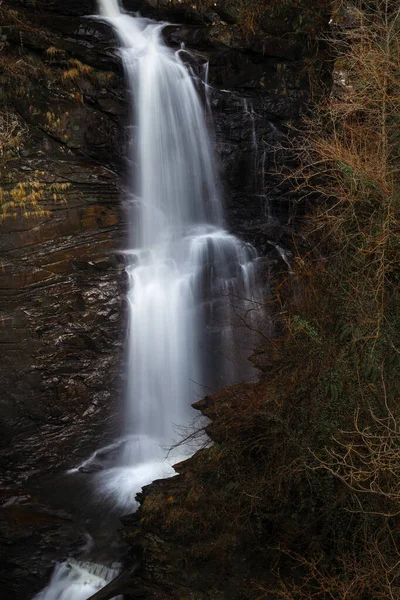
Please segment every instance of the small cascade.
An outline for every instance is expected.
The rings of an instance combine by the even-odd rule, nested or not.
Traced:
[[[203,68],[203,78],[205,89],[205,93],[207,112],[210,116],[212,112],[211,106],[210,91],[210,88],[211,90],[209,83],[209,62],[205,62]]]
[[[255,123],[255,116],[253,104],[245,98],[243,100],[243,106],[244,112],[249,118],[251,126],[251,138],[253,161],[252,169],[253,185],[254,194],[259,196],[260,180],[258,172],[259,162],[259,147]],[[263,186],[263,180],[261,183],[261,189]]]
[[[99,0],[101,15],[116,31],[121,45],[120,52],[132,101],[132,116],[136,137],[129,163],[136,166],[129,179],[131,198],[129,212],[132,249],[127,251],[129,322],[127,361],[128,378],[124,433],[132,439],[124,444],[117,463],[97,475],[98,493],[122,512],[135,508],[135,495],[145,483],[174,473],[170,463],[163,461],[167,450],[178,438],[177,428],[186,425],[193,418],[191,403],[205,394],[204,390],[220,388],[251,376],[251,368],[246,358],[254,345],[254,326],[243,332],[243,321],[250,322],[260,305],[257,295],[257,255],[253,247],[226,231],[210,136],[203,107],[191,71],[182,60],[187,50],[172,51],[163,41],[162,30],[165,25],[130,16],[123,11],[116,0]],[[208,64],[203,66],[208,104]],[[174,453],[170,462],[185,456]]]
[[[70,559],[57,565],[54,570],[48,586],[36,595],[32,600],[86,600],[114,579],[119,573],[120,567],[117,565],[110,567],[95,563],[77,561],[73,559]],[[116,596],[114,600],[122,600],[122,596]]]
[[[252,167],[251,172],[252,178],[251,185],[254,196],[260,200],[267,225],[272,225],[277,223],[277,219],[274,215],[271,205],[271,201],[269,197],[266,193],[266,175],[267,149],[264,140],[259,141],[257,134],[256,118],[260,116],[254,110],[254,105],[245,98],[243,100],[243,110],[245,115],[249,118],[250,124],[250,132],[252,152]],[[269,127],[273,130],[277,128],[269,121]]]

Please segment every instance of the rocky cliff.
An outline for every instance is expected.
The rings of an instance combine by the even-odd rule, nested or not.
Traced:
[[[14,125],[11,135],[17,136],[17,144],[4,149],[2,159],[3,217],[1,225],[0,246],[2,266],[0,287],[2,363],[0,377],[2,392],[0,407],[3,446],[2,465],[13,480],[15,462],[28,474],[38,459],[44,467],[52,461],[60,439],[73,435],[77,422],[96,422],[96,417],[108,415],[118,388],[123,336],[123,313],[124,271],[116,252],[123,247],[124,219],[121,200],[122,140],[121,120],[126,111],[122,82],[116,65],[107,58],[107,45],[114,43],[108,31],[90,21],[50,12],[12,3],[1,9],[4,42],[0,58],[2,73],[3,129]],[[24,440],[16,462],[9,455],[20,440]],[[43,437],[52,441],[43,449]],[[68,445],[68,454],[75,445]]]
[[[2,346],[0,411],[2,443],[0,461],[2,482],[12,486],[33,474],[72,464],[97,444],[98,437],[111,435],[123,389],[123,346],[126,321],[124,298],[126,283],[122,250],[125,243],[124,178],[129,167],[124,160],[124,129],[129,109],[112,31],[105,25],[87,16],[96,13],[95,1],[9,0],[0,6],[1,26],[0,66],[2,119],[1,128],[6,142],[0,157],[3,213],[0,232],[0,342]],[[290,124],[297,122],[308,103],[312,73],[324,64],[311,27],[320,27],[321,13],[313,26],[302,27],[301,10],[288,9],[263,15],[256,27],[242,28],[238,14],[227,2],[215,7],[204,2],[126,1],[127,10],[140,10],[143,15],[174,23],[165,29],[165,37],[174,48],[184,44],[191,52],[189,59],[197,76],[204,77],[207,65],[210,87],[208,97],[214,120],[216,149],[221,171],[229,227],[277,261],[272,244],[285,242],[290,232],[290,193],[276,182],[285,157],[279,149]]]
[[[18,209],[9,208],[1,226],[1,340],[4,355],[0,375],[3,391],[0,406],[3,438],[8,444],[45,426],[66,429],[74,421],[107,414],[114,397],[120,394],[119,371],[125,319],[123,305],[125,278],[118,252],[124,245],[123,177],[125,172],[123,126],[128,110],[113,36],[108,27],[87,16],[96,12],[95,2],[74,2],[9,0],[1,9],[3,43],[0,55],[3,111],[19,131],[18,145],[2,155],[2,180],[5,200],[10,193],[28,196],[36,189],[42,214],[24,217]],[[172,46],[184,43],[193,53],[197,69],[209,62],[210,100],[215,122],[217,150],[221,166],[229,225],[240,235],[256,244],[263,253],[272,249],[269,243],[285,236],[289,214],[285,188],[276,188],[273,175],[281,167],[276,149],[290,122],[296,121],[307,103],[311,62],[317,65],[316,45],[310,49],[309,37],[296,25],[299,11],[268,19],[257,32],[245,32],[233,24],[234,12],[193,9],[191,3],[130,1],[125,8],[178,23],[164,31]],[[7,451],[3,463],[7,468]]]

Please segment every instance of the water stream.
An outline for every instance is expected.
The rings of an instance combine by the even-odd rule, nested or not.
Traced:
[[[100,470],[93,478],[97,496],[105,500],[109,509],[122,514],[136,509],[135,495],[142,487],[155,479],[174,475],[172,464],[188,453],[184,446],[165,459],[167,449],[179,439],[179,429],[193,420],[192,403],[203,396],[209,388],[217,389],[248,377],[251,373],[247,357],[255,342],[254,326],[243,332],[243,323],[251,326],[259,305],[257,293],[257,254],[253,247],[234,236],[226,229],[207,116],[197,85],[183,61],[183,53],[171,49],[164,42],[162,32],[165,25],[124,13],[117,0],[99,0],[101,18],[112,26],[120,41],[120,52],[132,105],[133,139],[130,145],[128,195],[130,234],[126,256],[129,281],[129,329],[127,337],[127,384],[123,432],[120,440],[90,457],[81,467],[81,472],[95,466]],[[84,600],[109,579],[110,568],[103,571],[96,566],[64,563],[58,566],[48,587],[37,597],[43,600]],[[206,73],[208,64],[200,66]]]
[[[127,253],[129,282],[128,382],[124,433],[129,436],[115,466],[102,472],[98,478],[100,493],[111,498],[117,507],[130,510],[134,504],[134,496],[144,483],[173,473],[171,466],[164,461],[165,451],[177,438],[177,427],[187,424],[192,416],[191,402],[204,395],[204,386],[216,388],[242,378],[240,350],[235,348],[233,313],[249,309],[248,303],[254,301],[256,254],[254,249],[225,230],[223,212],[209,132],[202,103],[193,80],[181,57],[182,53],[168,48],[162,37],[163,24],[129,16],[120,10],[117,0],[100,0],[101,13],[117,33],[121,46],[120,52],[132,101],[136,138],[132,145],[130,188],[130,224],[132,249]]]

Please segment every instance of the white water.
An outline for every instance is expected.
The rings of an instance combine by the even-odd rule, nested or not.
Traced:
[[[133,441],[125,443],[118,465],[104,471],[98,476],[99,494],[110,499],[117,508],[128,511],[135,507],[134,497],[144,484],[175,473],[164,460],[165,450],[178,438],[177,427],[187,424],[192,417],[191,403],[205,394],[205,386],[220,387],[245,377],[244,357],[249,351],[237,345],[233,329],[235,319],[252,310],[254,301],[256,254],[252,246],[243,243],[224,229],[223,211],[215,171],[215,160],[202,104],[193,79],[181,58],[182,53],[173,51],[165,45],[161,34],[165,25],[124,14],[116,0],[99,0],[101,15],[116,31],[121,45],[120,51],[132,101],[136,137],[129,163],[136,166],[129,181],[132,196],[130,207],[131,239],[134,249],[127,252],[129,284],[128,382],[125,421],[126,434],[133,435]]]
[[[118,575],[120,568],[113,567],[109,568],[99,564],[86,562],[81,562],[70,559],[65,562],[58,564],[55,568],[48,586],[34,597],[33,600],[85,600],[101,589]],[[116,596],[114,600],[122,600],[122,596]]]
[[[161,36],[163,25],[122,13],[117,0],[99,0],[101,15],[117,32],[121,46],[120,52],[132,103],[132,127],[135,137],[130,145],[129,164],[134,165],[129,181],[130,248],[126,253],[127,258],[129,319],[127,358],[128,374],[126,409],[124,419],[124,437],[99,451],[81,465],[80,470],[104,469],[95,476],[96,495],[104,499],[120,513],[131,512],[137,507],[135,497],[142,487],[155,479],[176,474],[171,464],[186,456],[187,448],[171,453],[169,461],[165,460],[166,450],[180,437],[177,428],[187,425],[193,417],[192,403],[206,394],[209,387],[216,388],[233,383],[250,375],[247,357],[255,342],[253,331],[239,327],[244,318],[253,327],[256,321],[253,315],[260,306],[255,298],[257,259],[255,250],[225,230],[222,207],[215,170],[215,162],[204,112],[195,84],[178,52],[174,52],[165,45]],[[36,600],[84,600],[106,583],[93,577],[93,569],[74,567],[71,571],[65,562],[57,567],[48,586]]]

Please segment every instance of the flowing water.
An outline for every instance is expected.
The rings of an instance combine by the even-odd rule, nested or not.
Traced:
[[[236,313],[250,309],[249,302],[254,301],[256,254],[251,246],[243,243],[224,229],[223,212],[215,169],[215,162],[204,110],[194,80],[181,58],[182,53],[168,48],[162,38],[163,24],[129,16],[121,11],[117,0],[100,0],[101,15],[117,32],[121,46],[120,52],[133,105],[132,116],[136,137],[132,144],[130,188],[130,220],[132,249],[127,252],[129,281],[128,384],[124,432],[132,438],[125,443],[117,465],[102,472],[98,478],[100,493],[111,498],[118,508],[130,510],[134,504],[134,496],[144,483],[173,473],[171,466],[164,461],[165,451],[177,438],[176,428],[189,422],[192,416],[191,402],[204,395],[204,386],[218,388],[243,377],[242,349],[235,348],[233,320]]]
[[[186,454],[184,448],[165,461],[166,450],[179,438],[179,428],[188,424],[193,417],[191,404],[207,392],[243,379],[250,374],[246,359],[254,341],[250,327],[244,336],[239,324],[246,320],[253,323],[253,309],[259,306],[255,294],[257,274],[257,256],[253,247],[241,241],[225,229],[222,205],[206,116],[196,83],[182,59],[184,53],[170,49],[163,41],[162,32],[165,25],[125,14],[116,0],[99,0],[101,18],[110,24],[118,35],[121,55],[132,105],[133,136],[130,154],[129,196],[130,246],[126,254],[129,283],[129,329],[127,339],[127,384],[123,438],[110,447],[112,461],[107,448],[98,452],[81,466],[81,470],[105,467],[95,477],[96,492],[120,513],[131,512],[136,507],[135,494],[146,484],[157,478],[170,476],[175,473],[170,463]],[[72,575],[64,563],[55,572],[49,588],[38,597],[42,600],[64,599],[81,600],[92,593],[90,589],[65,592],[65,585],[76,586],[85,581],[85,586],[99,585],[99,579],[91,579],[92,569],[84,569],[84,575],[74,566]]]
[[[33,600],[85,600],[101,589],[116,577],[119,572],[119,566],[113,566],[109,568],[99,564],[80,562],[70,559],[64,563],[58,564],[55,568],[48,586],[33,598]],[[122,600],[122,596],[116,596],[114,600]]]

